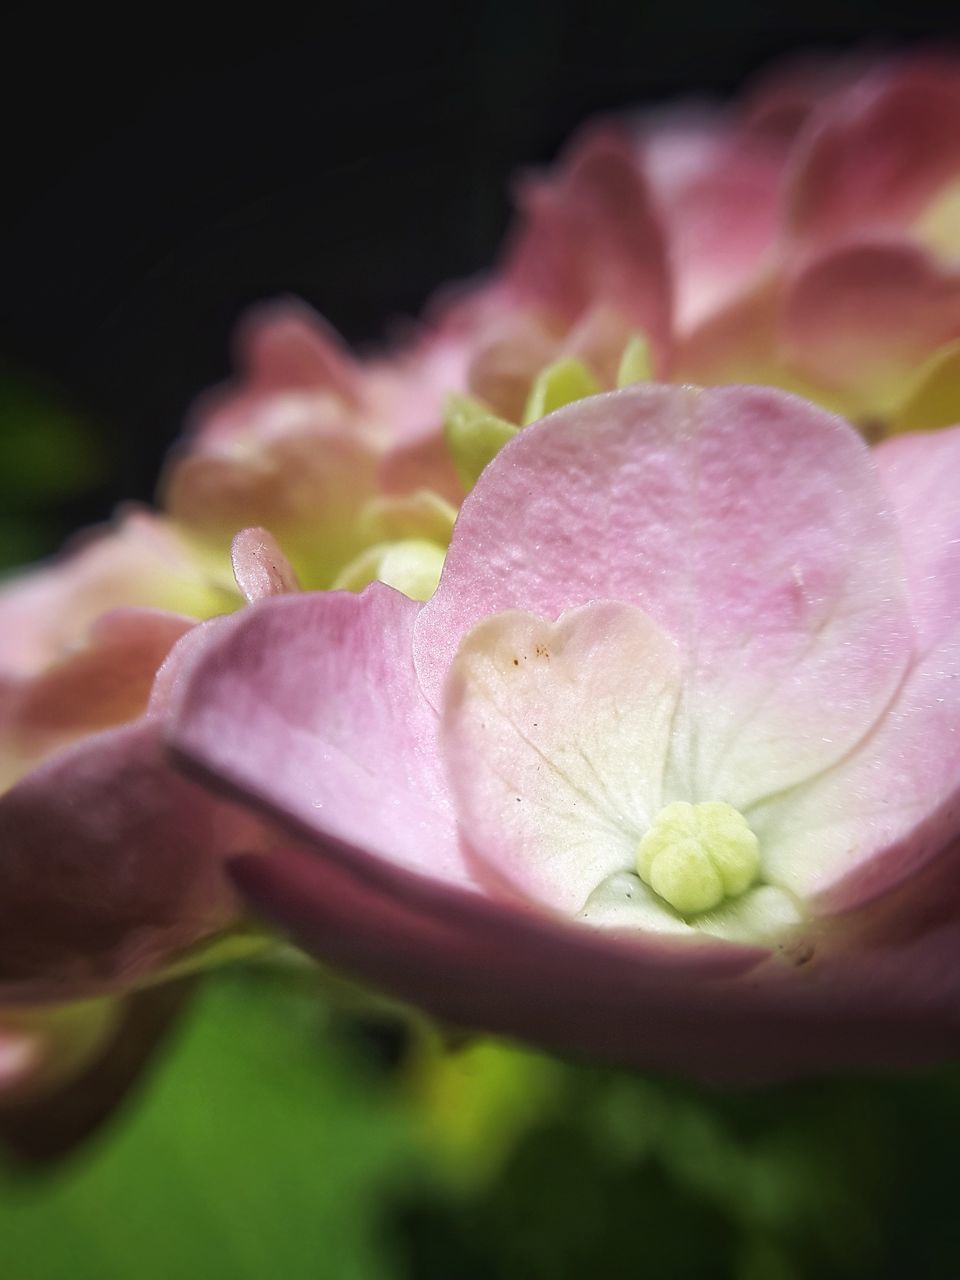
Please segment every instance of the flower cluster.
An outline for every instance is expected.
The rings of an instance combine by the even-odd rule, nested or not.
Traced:
[[[690,113],[590,128],[554,172],[523,184],[518,222],[491,277],[442,296],[404,349],[359,361],[305,307],[285,302],[255,313],[240,335],[239,378],[205,398],[165,477],[158,511],[129,511],[57,562],[8,585],[0,601],[0,1104],[52,1088],[115,1043],[117,1026],[154,984],[262,945],[267,919],[312,953],[456,1022],[637,1063],[747,1081],[853,1064],[931,1061],[960,1047],[960,508],[954,478],[960,451],[960,74],[951,62],[924,57],[858,69],[807,68],[776,79],[727,116]]]

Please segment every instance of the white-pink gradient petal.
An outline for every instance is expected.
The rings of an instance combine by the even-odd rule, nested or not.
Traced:
[[[518,607],[550,619],[579,604],[608,598],[640,607],[678,644],[683,668],[684,699],[675,729],[670,781],[675,798],[721,799],[742,810],[770,793],[800,783],[843,757],[871,729],[903,677],[913,646],[896,525],[864,444],[844,422],[794,397],[769,389],[636,386],[571,405],[523,432],[499,454],[463,505],[438,590],[418,618],[415,637],[417,668],[426,696],[439,706],[445,675],[463,635],[485,616]]]
[[[508,882],[537,900],[564,911],[577,912],[603,878],[633,865],[636,846],[659,808],[679,690],[679,663],[675,646],[642,612],[628,605],[603,603],[569,611],[555,625],[518,611],[501,614],[478,625],[465,639],[451,669],[444,710],[443,738],[449,781],[462,829],[471,846]]]

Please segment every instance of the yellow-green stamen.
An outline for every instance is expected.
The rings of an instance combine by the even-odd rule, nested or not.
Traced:
[[[759,849],[756,837],[739,811],[724,802],[706,802],[697,804],[681,801],[669,804],[660,811],[638,844],[636,858],[637,871],[642,880],[681,915],[689,916],[714,909],[727,898],[739,897],[754,882],[759,871]]]

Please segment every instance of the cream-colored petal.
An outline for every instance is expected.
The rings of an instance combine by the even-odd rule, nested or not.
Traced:
[[[454,662],[448,686],[442,732],[449,774],[461,826],[471,846],[499,875],[524,892],[561,910],[576,912],[604,877],[633,867],[636,843],[661,805],[661,789],[681,677],[675,648],[658,627],[636,607],[600,602],[569,611],[555,625],[518,610],[485,620],[466,637]]]

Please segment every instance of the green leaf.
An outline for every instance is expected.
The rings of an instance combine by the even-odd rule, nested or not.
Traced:
[[[7,507],[28,505],[33,500],[57,500],[87,491],[104,480],[108,464],[102,446],[87,423],[40,388],[0,371],[0,488]]]
[[[174,1049],[148,1091],[102,1141],[50,1179],[29,1182],[9,1175],[0,1195],[0,1274],[12,1280],[163,1280],[178,1276],[259,1280],[266,1276],[380,1280],[393,1276],[381,1222],[394,1193],[411,1178],[411,1147],[406,1120],[383,1080],[351,1045],[324,1027],[322,1004],[267,978],[223,974],[209,984]]]

